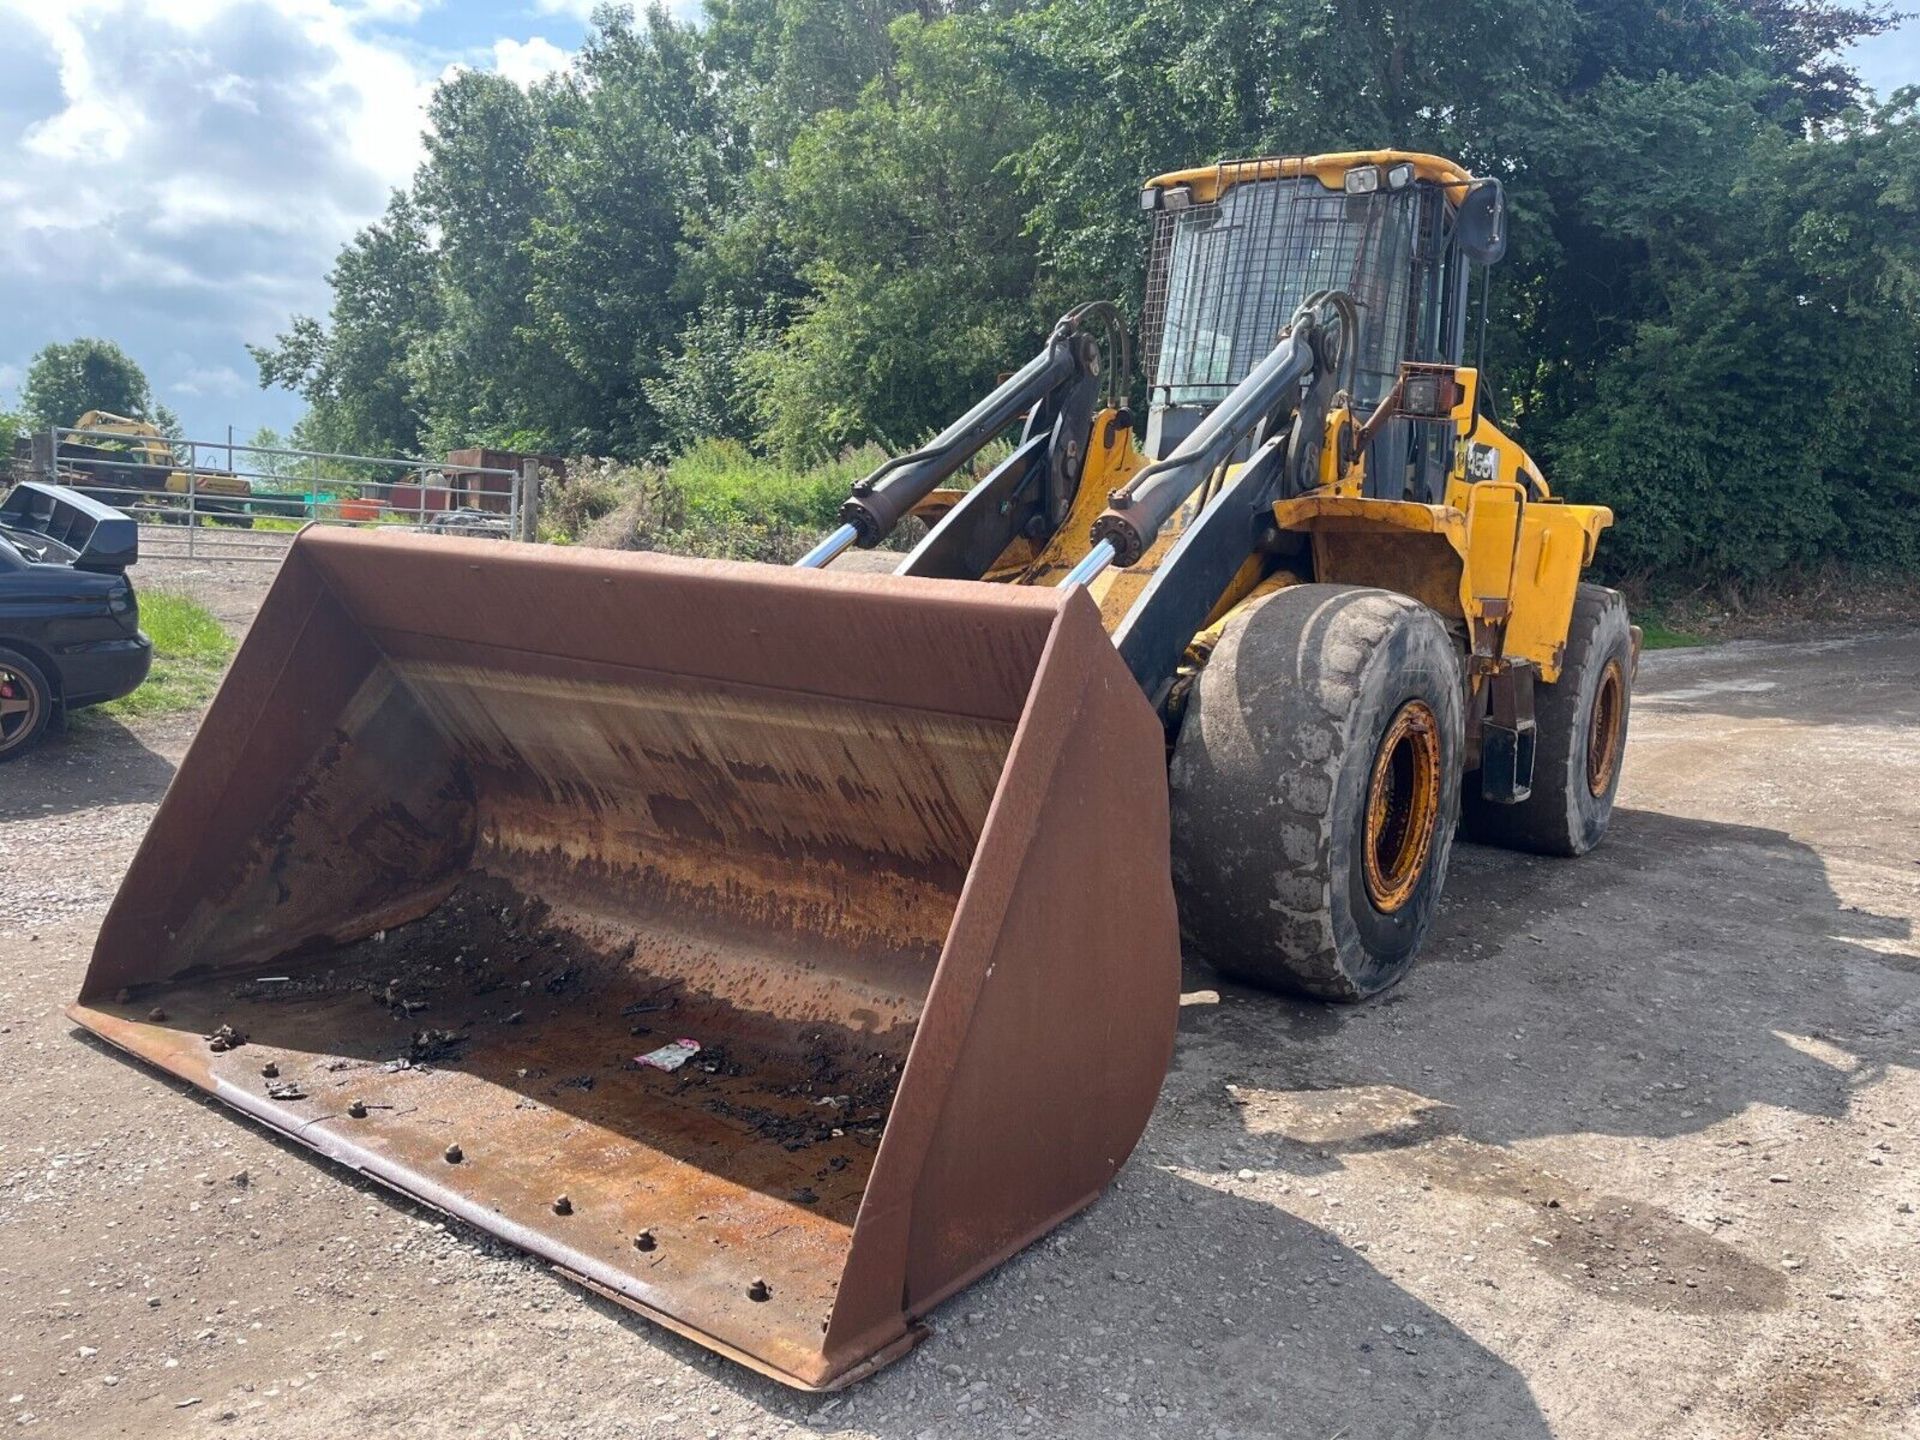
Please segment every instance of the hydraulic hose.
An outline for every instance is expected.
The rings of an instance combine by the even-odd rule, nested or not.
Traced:
[[[888,536],[903,517],[976,454],[990,440],[1084,367],[1098,365],[1097,343],[1068,316],[1055,327],[1044,350],[920,450],[890,460],[854,485],[839,514],[842,525],[855,531],[852,543],[870,549]]]
[[[1137,562],[1179,508],[1278,407],[1295,399],[1301,382],[1311,377],[1322,360],[1314,339],[1326,325],[1321,313],[1328,308],[1341,315],[1340,329],[1347,330],[1339,303],[1347,297],[1313,296],[1298,310],[1274,347],[1170,455],[1139,470],[1126,486],[1110,495],[1108,508],[1093,522],[1092,535],[1096,550],[1104,542],[1113,548],[1113,563],[1126,567]]]

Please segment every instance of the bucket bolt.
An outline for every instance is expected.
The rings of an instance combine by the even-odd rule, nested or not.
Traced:
[[[277,1063],[270,1061],[262,1065],[260,1073],[265,1079],[275,1079],[279,1077],[280,1071]]]
[[[448,1145],[444,1153],[445,1160],[451,1164],[460,1164],[464,1158],[464,1153],[458,1143]]]
[[[634,1236],[633,1243],[635,1248],[640,1251],[649,1252],[657,1249],[657,1240],[652,1230],[643,1230]]]
[[[573,1205],[568,1195],[562,1194],[553,1199],[552,1208],[555,1214],[564,1216],[573,1213]]]
[[[359,1100],[353,1100],[348,1106],[347,1113],[351,1118],[360,1119],[366,1118],[368,1111],[366,1104]]]
[[[771,1288],[763,1278],[755,1278],[750,1284],[747,1294],[750,1300],[756,1302],[765,1302],[771,1298]]]

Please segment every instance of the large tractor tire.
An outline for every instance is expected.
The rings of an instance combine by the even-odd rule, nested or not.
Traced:
[[[1466,839],[1521,851],[1568,857],[1581,855],[1598,845],[1608,827],[1619,782],[1629,714],[1634,663],[1632,637],[1624,598],[1615,590],[1585,583],[1578,587],[1559,681],[1535,687],[1536,751],[1530,798],[1514,805],[1494,804],[1481,797],[1477,773],[1468,777],[1463,808],[1463,829]]]
[[[1234,979],[1340,1001],[1361,1000],[1394,984],[1408,970],[1436,913],[1458,817],[1463,749],[1463,682],[1455,648],[1438,616],[1407,596],[1375,589],[1312,583],[1283,590],[1233,617],[1195,684],[1171,765],[1173,875],[1187,951]]]

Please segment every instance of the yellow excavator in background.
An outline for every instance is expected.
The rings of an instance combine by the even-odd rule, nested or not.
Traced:
[[[251,486],[247,480],[224,472],[180,469],[173,447],[164,433],[150,422],[100,410],[89,410],[70,428],[79,434],[63,437],[56,460],[61,479],[91,490],[117,490],[103,498],[120,507],[137,506],[145,495],[171,496],[170,503],[184,506],[191,495],[193,510],[220,524],[251,528]]]
[[[1173,1051],[1183,950],[1236,978],[1350,1002],[1404,976],[1435,919],[1456,829],[1498,845],[1575,856],[1600,841],[1619,783],[1637,641],[1618,593],[1582,581],[1610,512],[1564,501],[1485,412],[1466,352],[1473,281],[1506,245],[1501,186],[1435,156],[1377,151],[1219,164],[1150,180],[1144,429],[1135,425],[1130,335],[1114,305],[1095,301],[1064,316],[1036,356],[934,440],[856,483],[835,531],[794,568],[311,527],[296,539],[106,918],[73,1017],[82,1026],[349,1167],[535,1252],[584,1285],[794,1386],[836,1389],[906,1351],[931,1308],[1096,1198],[1139,1140]],[[836,573],[832,564],[933,503],[941,513],[890,575]],[[939,487],[1003,433],[1011,453],[961,496]]]

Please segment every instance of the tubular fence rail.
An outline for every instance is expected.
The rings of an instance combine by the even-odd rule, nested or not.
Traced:
[[[313,523],[366,528],[395,526],[418,531],[522,540],[534,539],[541,474],[532,461],[517,469],[246,445],[230,441],[170,440],[109,428],[52,427],[34,434],[13,460],[13,478],[49,481],[90,494],[142,522],[142,556],[273,563],[283,558],[293,533]]]

